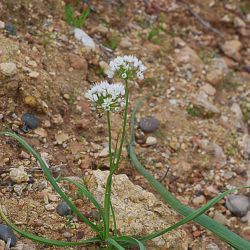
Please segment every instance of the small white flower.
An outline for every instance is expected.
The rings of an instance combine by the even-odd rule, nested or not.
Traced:
[[[137,57],[130,55],[126,55],[122,57],[120,55],[110,62],[108,71],[106,73],[109,78],[113,78],[115,76],[113,75],[118,75],[123,79],[128,79],[126,78],[132,79],[136,77],[140,80],[144,79],[144,71],[147,69],[143,64]]]
[[[126,79],[127,78],[127,74],[125,73],[123,73],[122,76],[123,79]]]
[[[139,80],[143,80],[144,78],[144,76],[141,71],[138,71],[137,74],[137,76]]]
[[[103,81],[102,83],[96,84],[89,90],[87,92],[84,96],[92,102],[92,107],[96,110],[102,113],[103,112],[108,111],[117,112],[124,108],[125,102],[124,96],[125,94],[125,89],[123,85],[119,83],[113,84],[109,84],[107,81]]]

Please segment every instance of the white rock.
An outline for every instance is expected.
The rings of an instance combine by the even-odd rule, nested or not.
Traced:
[[[5,63],[1,63],[0,66],[0,72],[6,76],[12,76],[16,74],[17,72],[16,64],[12,62],[9,62]]]
[[[246,19],[249,23],[250,22],[250,13],[246,15]]]
[[[239,61],[237,60],[241,60],[241,56],[239,52],[240,51],[242,47],[242,43],[238,40],[229,40],[231,41],[227,41],[222,45],[221,46],[222,51],[229,57],[234,58],[232,59]]]
[[[59,133],[55,135],[55,138],[58,144],[62,144],[68,140],[69,138],[68,134],[63,133]]]
[[[96,46],[92,38],[86,33],[82,30],[78,28],[75,28],[74,31],[74,35],[77,40],[81,41],[83,45],[90,48],[94,50],[96,47]]]
[[[202,195],[195,197],[193,200],[193,204],[197,206],[203,205],[206,201],[205,196],[203,195]]]
[[[196,99],[197,104],[200,105],[208,111],[214,113],[218,113],[216,114],[220,113],[220,110],[213,104],[208,100],[206,96],[201,93],[203,92],[199,92],[197,96],[195,97]]]
[[[12,181],[18,184],[20,184],[20,183],[28,181],[29,177],[25,170],[23,166],[18,167],[20,168],[15,168],[10,171],[10,177]]]
[[[240,18],[239,17],[235,17],[234,20],[234,26],[237,28],[245,28],[246,27],[246,23]]]
[[[138,186],[133,184],[125,174],[113,175],[112,193],[111,198],[116,217],[118,232],[127,235],[144,235],[167,227],[177,222],[178,221],[178,217],[174,211],[160,201],[151,193]],[[147,243],[147,249],[157,250],[158,249],[187,249],[188,238],[184,230],[179,228],[161,236],[156,238],[152,241]],[[106,180],[109,172],[97,170],[92,172],[92,175],[86,179],[86,183],[90,191],[101,205],[104,198]]]
[[[31,71],[28,75],[29,75],[29,77],[33,78],[37,78],[39,75],[39,73],[35,71]]]
[[[215,95],[216,91],[216,89],[212,86],[209,84],[205,84],[205,85],[201,87],[201,91],[202,90],[207,94],[213,96]]]
[[[32,60],[30,60],[27,62],[29,66],[36,67],[37,67],[37,65],[36,61]]]
[[[2,21],[0,21],[0,29],[4,29],[5,27],[5,23]]]
[[[45,204],[45,209],[48,211],[54,211],[55,210],[55,206],[51,204],[47,204],[46,206]]]
[[[245,134],[243,138],[243,146],[246,153],[246,154],[250,156],[250,135],[246,134]]]
[[[147,137],[146,141],[146,145],[150,146],[158,144],[157,143],[157,138],[150,136],[148,137]]]
[[[206,76],[207,81],[212,84],[215,85],[221,82],[224,78],[228,71],[228,68],[226,63],[224,59],[219,57],[218,58],[214,58],[211,62],[208,67],[208,72]]]
[[[232,111],[235,113],[236,117],[238,120],[242,120],[243,119],[243,115],[240,107],[239,104],[235,103],[234,102],[231,108],[231,112]]]
[[[127,49],[132,47],[132,45],[131,41],[127,38],[123,38],[120,43],[121,44],[119,44],[121,48]]]
[[[191,65],[192,69],[195,71],[201,71],[203,66],[202,64],[203,64],[201,60],[197,54],[194,50],[187,46],[184,47],[180,49],[176,49],[175,52],[175,57],[177,64],[187,64]]]
[[[105,148],[104,147],[100,153],[99,152],[99,157],[105,157],[109,156],[109,149],[110,148],[106,147]]]

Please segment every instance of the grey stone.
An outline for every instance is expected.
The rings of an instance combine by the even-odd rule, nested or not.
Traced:
[[[34,129],[38,127],[39,123],[39,119],[34,116],[34,115],[30,113],[26,113],[21,117],[23,118],[21,118],[24,124],[23,129],[21,129],[25,132],[27,132],[31,129]]]
[[[148,132],[146,133],[153,132],[158,129],[160,124],[159,120],[151,116],[147,116],[149,117],[145,117],[141,119],[139,123],[139,128],[144,132]]]
[[[239,195],[231,194],[233,195],[228,195],[226,198],[226,206],[230,211],[233,215],[240,217],[242,217],[246,215],[250,209],[250,201],[249,197],[243,195]]]
[[[17,242],[17,239],[12,229],[6,225],[2,224],[0,224],[0,239],[6,242],[4,243],[7,243],[9,239],[11,239],[10,246],[15,246]]]
[[[71,209],[69,207],[66,202],[61,202],[61,203],[57,205],[56,210],[56,211],[60,216],[64,216],[71,215],[72,213]]]

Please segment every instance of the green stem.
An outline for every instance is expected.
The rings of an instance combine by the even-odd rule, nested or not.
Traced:
[[[107,118],[108,128],[109,144],[109,157],[110,165],[110,169],[111,171],[113,167],[112,166],[112,149],[111,140],[112,142],[111,128],[110,113],[111,112],[107,111]]]
[[[107,179],[105,192],[104,205],[104,213],[105,211],[104,220],[104,239],[105,239],[109,238],[110,224],[110,206],[111,200],[110,198],[111,194],[112,176],[113,175],[111,171]]]
[[[115,166],[114,171],[118,168],[119,164],[122,151],[122,148],[124,143],[126,132],[127,117],[128,109],[128,100],[129,96],[128,89],[128,80],[124,81],[126,82],[125,91],[125,109],[123,119],[123,127],[122,131],[121,142],[119,150],[117,155],[117,159],[115,163]]]
[[[110,173],[107,179],[105,191],[104,204],[104,210],[105,214],[104,219],[104,239],[108,239],[109,238],[110,224],[110,217],[111,197],[110,199],[111,193],[112,177],[117,168],[118,168],[123,145],[124,143],[126,131],[127,116],[128,110],[128,95],[129,97],[128,88],[128,82],[126,79],[125,98],[126,102],[125,103],[125,109],[123,119],[123,128],[122,132],[121,141],[119,149],[117,156],[116,162],[115,163],[114,161],[112,165],[112,157],[111,160]],[[109,149],[111,152],[111,132],[109,132]],[[108,119],[108,123],[109,131],[111,131],[110,120],[109,114],[107,115]]]

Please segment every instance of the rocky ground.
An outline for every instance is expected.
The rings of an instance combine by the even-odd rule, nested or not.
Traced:
[[[88,1],[93,10],[82,29],[94,40],[87,44],[75,38],[73,29],[64,20],[64,2],[58,0],[10,1],[5,0],[0,3],[0,131],[11,129],[24,137],[47,161],[55,176],[59,174],[79,179],[85,176],[96,176],[97,171],[108,170],[107,134],[105,118],[100,118],[91,112],[84,94],[93,83],[105,79],[105,69],[109,60],[118,55],[133,54],[142,60],[148,68],[144,81],[130,84],[130,102],[131,108],[140,97],[149,96],[138,113],[138,127],[136,131],[136,151],[140,160],[153,175],[168,187],[171,192],[186,205],[197,209],[219,193],[231,187],[245,185],[250,183],[250,21],[250,6],[248,1],[191,0],[186,2],[170,0],[154,1]],[[83,239],[92,235],[88,228],[76,218],[66,219],[55,212],[60,199],[50,187],[34,158],[26,152],[13,140],[2,137],[0,141],[0,200],[12,221],[24,229],[34,233],[56,239],[67,240]],[[151,218],[155,229],[159,229],[180,219],[165,205],[152,196],[150,187],[133,168],[124,149],[123,160],[119,171],[118,182],[123,180],[128,188],[128,198],[135,209],[139,206],[147,207],[144,199],[140,200],[130,189],[140,190],[146,197],[152,197]],[[209,210],[208,215],[225,225],[246,239],[250,241],[249,191],[245,190],[235,196],[230,196]],[[190,223],[164,240],[159,239],[151,249],[184,249],[188,245],[190,249],[229,249],[224,243],[196,224]],[[92,219],[96,219],[95,212],[86,200],[82,199],[72,186],[64,184],[64,188],[73,195],[75,204]],[[15,249],[55,249],[35,244],[21,237]],[[115,192],[116,210],[121,219],[127,214],[118,207],[126,208],[119,199],[125,193],[118,188]],[[121,117],[115,115],[112,119],[114,135],[119,131]],[[183,245],[175,246],[167,244],[175,237],[185,239]],[[120,228],[130,233],[141,234],[150,230],[144,223],[142,228],[137,228],[135,232]],[[128,219],[133,222],[136,218],[142,223],[146,210]],[[79,3],[77,8],[80,12],[88,3]],[[172,218],[166,222],[165,217]]]

